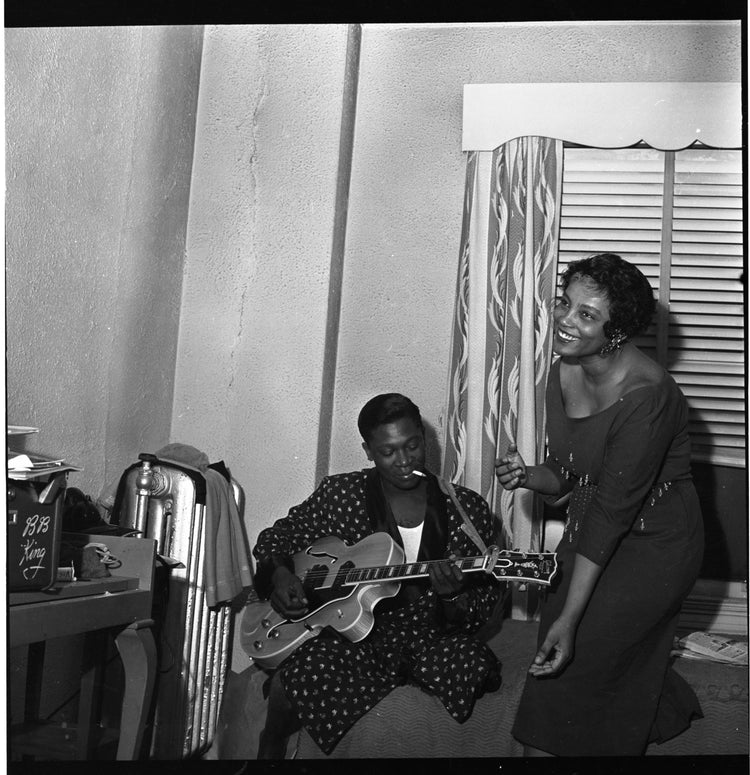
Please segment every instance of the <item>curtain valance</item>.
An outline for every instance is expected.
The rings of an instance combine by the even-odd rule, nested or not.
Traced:
[[[626,147],[641,142],[660,150],[679,150],[699,141],[708,146],[724,148],[740,148],[742,144],[741,87],[740,82],[652,82],[606,83],[540,83],[466,84],[464,88],[462,147],[464,151],[489,151],[515,138],[526,136],[542,136],[589,146],[605,148]]]

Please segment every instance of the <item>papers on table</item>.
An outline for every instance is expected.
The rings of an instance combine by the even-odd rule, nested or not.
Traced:
[[[11,450],[9,445],[7,451],[7,478],[15,480],[24,480],[39,479],[52,476],[58,473],[73,471],[83,471],[81,467],[66,463],[64,458],[59,458],[29,453],[23,453]],[[39,429],[31,426],[7,425],[7,438],[22,436],[38,433]]]
[[[24,471],[52,469],[58,467],[64,463],[64,459],[49,459],[34,455],[29,455],[21,453],[15,453],[11,452],[8,461],[8,471]]]
[[[82,471],[80,467],[64,463],[64,459],[47,458],[42,456],[9,451],[8,455],[7,474],[8,478],[16,480],[26,480],[68,471]]]

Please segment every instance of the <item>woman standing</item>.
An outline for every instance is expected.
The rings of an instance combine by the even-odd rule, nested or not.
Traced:
[[[703,528],[700,508],[691,476],[686,399],[670,375],[629,341],[649,326],[655,309],[652,289],[642,272],[615,254],[600,254],[570,264],[562,277],[562,292],[554,311],[554,352],[561,357],[551,367],[547,388],[548,456],[543,465],[527,466],[513,447],[496,464],[496,473],[505,490],[522,487],[556,498],[570,492],[565,530],[557,550],[559,566],[557,585],[548,592],[541,618],[537,653],[530,668],[512,732],[528,755],[641,755],[651,740],[665,740],[685,729],[701,709],[693,692],[668,665],[681,604],[698,576],[703,554]]]

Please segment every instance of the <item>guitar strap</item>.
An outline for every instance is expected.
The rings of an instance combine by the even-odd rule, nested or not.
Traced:
[[[488,550],[481,537],[460,503],[456,495],[453,485],[440,477],[436,477],[441,490],[449,496],[463,520],[462,530],[469,536],[482,554],[486,554]]]

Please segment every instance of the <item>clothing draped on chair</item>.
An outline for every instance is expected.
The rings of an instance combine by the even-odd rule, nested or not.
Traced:
[[[534,494],[528,490],[504,491],[494,476],[494,461],[513,441],[527,464],[542,462],[545,453],[544,396],[551,353],[551,311],[555,292],[562,157],[562,141],[540,137],[521,137],[509,141],[492,151],[468,151],[466,182],[451,355],[448,414],[443,467],[443,477],[481,492],[500,519],[505,545],[524,550],[541,549],[541,513]]]

